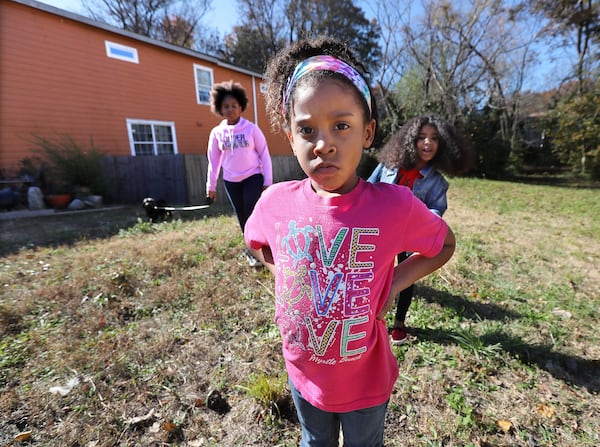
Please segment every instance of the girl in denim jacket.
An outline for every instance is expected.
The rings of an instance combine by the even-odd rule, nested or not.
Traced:
[[[378,158],[380,162],[368,179],[370,183],[382,182],[407,186],[432,212],[441,217],[447,209],[447,194],[448,183],[442,174],[455,175],[464,173],[471,168],[474,160],[470,147],[455,127],[434,114],[426,114],[407,121],[404,126],[392,135],[381,150]],[[405,319],[412,300],[414,287],[412,285],[399,294],[394,323],[391,332],[391,340],[393,344],[401,344],[407,341],[407,333]],[[398,255],[398,262],[405,260],[410,253],[403,252]]]

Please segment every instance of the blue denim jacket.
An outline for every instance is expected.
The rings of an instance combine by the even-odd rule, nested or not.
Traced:
[[[413,194],[423,202],[431,211],[439,216],[443,215],[447,208],[447,197],[446,195],[449,185],[445,178],[432,166],[427,166],[419,171],[424,178],[417,179],[412,188]],[[370,183],[383,182],[393,184],[397,182],[398,169],[386,167],[380,162],[368,179]]]

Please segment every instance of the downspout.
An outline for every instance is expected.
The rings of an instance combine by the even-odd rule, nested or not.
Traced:
[[[258,120],[257,108],[256,93],[255,77],[253,75],[252,78],[252,84],[253,102],[254,122],[257,126],[259,125]]]

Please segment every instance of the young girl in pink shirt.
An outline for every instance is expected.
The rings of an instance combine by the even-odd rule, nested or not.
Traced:
[[[302,429],[302,446],[336,446],[341,427],[346,447],[382,447],[386,408],[398,373],[397,361],[391,350],[384,318],[398,292],[443,265],[452,256],[455,244],[454,235],[445,222],[433,213],[405,187],[381,183],[367,183],[356,174],[363,150],[371,146],[376,130],[376,106],[361,65],[344,44],[328,37],[298,42],[283,50],[270,61],[267,70],[267,107],[272,124],[286,133],[296,158],[308,179],[277,183],[263,193],[246,225],[245,238],[248,247],[275,277],[276,319],[282,338],[282,348],[292,394]],[[395,255],[404,250],[414,254],[403,263],[394,266]]]

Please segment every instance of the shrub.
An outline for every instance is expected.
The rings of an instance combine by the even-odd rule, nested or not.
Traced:
[[[89,193],[102,194],[104,187],[101,166],[101,161],[104,154],[100,149],[95,146],[92,139],[90,139],[89,147],[85,148],[77,143],[72,137],[66,134],[61,134],[55,139],[51,139],[35,134],[33,136],[34,152],[38,152],[47,163],[43,174],[46,182],[47,193],[68,192],[75,192],[81,189],[88,189]]]

